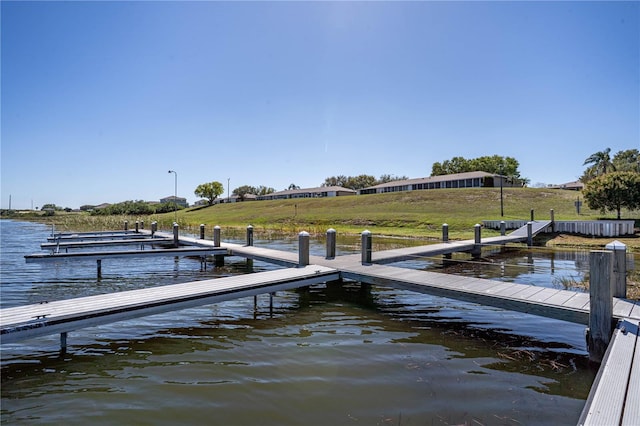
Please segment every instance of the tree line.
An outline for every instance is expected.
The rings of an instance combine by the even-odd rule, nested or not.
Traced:
[[[640,150],[634,149],[619,151],[612,159],[610,147],[604,150],[594,153],[585,160],[583,165],[589,165],[580,179],[585,185],[583,195],[588,206],[594,210],[600,210],[603,214],[608,211],[617,212],[617,218],[621,219],[621,209],[626,208],[630,210],[640,209]]]

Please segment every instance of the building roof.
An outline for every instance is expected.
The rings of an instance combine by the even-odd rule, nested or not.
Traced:
[[[580,190],[584,188],[584,183],[578,180],[579,181],[575,181],[557,185],[553,185],[549,186],[549,188],[556,189],[563,189]]]
[[[475,171],[473,172],[469,172],[453,174],[432,176],[428,177],[407,179],[388,182],[365,188],[363,189],[375,189],[388,187],[401,186],[434,182],[443,182],[456,180],[480,178],[501,176],[499,175],[481,171]]]
[[[339,186],[321,186],[323,187],[310,188],[306,188],[286,190],[275,192],[268,194],[264,195],[264,197],[273,196],[280,196],[291,195],[312,193],[333,192],[347,192],[355,194],[357,193],[357,191]]]

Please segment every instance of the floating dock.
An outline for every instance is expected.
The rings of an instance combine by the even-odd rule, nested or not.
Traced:
[[[362,254],[338,256],[329,255],[329,244],[326,257],[309,255],[308,234],[300,233],[298,254],[253,246],[253,239],[247,233],[247,245],[224,243],[214,237],[214,241],[181,236],[149,231],[110,232],[99,235],[60,235],[54,240],[55,250],[50,253],[25,256],[27,262],[55,261],[73,259],[97,259],[99,267],[101,259],[112,257],[151,256],[239,256],[281,265],[286,269],[259,273],[165,286],[1,309],[0,314],[0,335],[3,343],[11,343],[39,336],[61,333],[61,346],[66,347],[67,333],[76,329],[255,295],[345,279],[375,285],[392,287],[587,325],[595,330],[595,321],[605,325],[617,321],[617,327],[611,336],[605,336],[606,352],[579,421],[579,425],[600,425],[605,424],[640,425],[640,303],[609,295],[607,300],[596,300],[590,294],[528,285],[401,268],[387,265],[402,260],[464,252],[478,253],[482,246],[524,242],[530,243],[533,236],[549,227],[550,222],[529,222],[526,226],[506,235],[481,239],[477,228],[474,240],[449,242],[378,252],[371,252],[370,233],[363,232]],[[141,250],[111,250],[59,253],[59,247],[67,249],[114,245],[119,244],[141,244]],[[613,287],[614,278],[607,271],[605,285]],[[143,250],[146,244],[162,244],[163,248]],[[605,302],[604,315],[599,315],[601,302]],[[52,249],[53,245],[43,245],[43,249]]]

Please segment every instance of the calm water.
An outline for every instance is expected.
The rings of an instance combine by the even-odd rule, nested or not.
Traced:
[[[67,354],[59,354],[59,335],[2,346],[1,423],[8,424],[100,424],[339,425],[447,425],[451,424],[518,425],[576,424],[596,372],[588,366],[583,326],[397,290],[375,287],[368,292],[353,282],[342,286],[318,286],[306,291],[278,293],[270,312],[268,296],[260,296],[255,310],[253,297],[71,332]],[[26,264],[23,255],[39,251],[51,229],[41,224],[1,221],[1,306],[6,307],[29,303],[205,279],[249,272],[244,259],[229,258],[225,267],[201,271],[199,260],[160,258],[150,260],[125,259],[103,260],[103,278],[97,280],[95,262]],[[563,277],[581,277],[586,269],[585,256],[519,251],[484,256],[485,267],[461,259],[454,272],[556,287]],[[402,267],[442,269],[436,259],[417,259],[402,263]],[[295,241],[258,241],[254,244],[296,250]],[[346,241],[337,249],[343,253],[359,249],[355,243]],[[254,262],[253,272],[277,268],[271,265]],[[322,242],[313,244],[315,254],[323,254]]]

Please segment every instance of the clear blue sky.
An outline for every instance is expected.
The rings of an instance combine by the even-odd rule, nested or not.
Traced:
[[[573,182],[584,172],[583,160],[596,151],[640,148],[640,2],[70,2],[1,2],[2,69],[1,82],[1,206],[6,208],[11,194],[13,209],[53,203],[65,207],[133,199],[156,200],[174,193],[174,177],[168,170],[178,171],[178,195],[195,202],[194,189],[201,182],[220,181],[224,186],[263,185],[282,190],[292,183],[302,187],[319,187],[326,177],[343,174],[430,176],[432,163],[458,156],[469,158],[493,154],[516,157],[521,174],[535,184]]]

